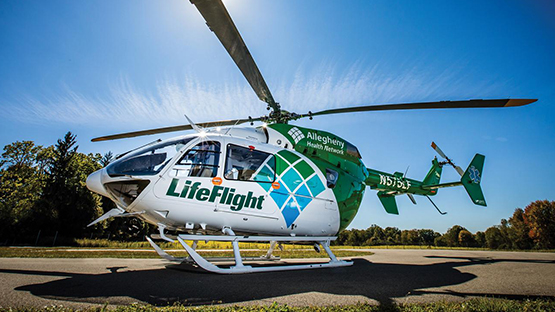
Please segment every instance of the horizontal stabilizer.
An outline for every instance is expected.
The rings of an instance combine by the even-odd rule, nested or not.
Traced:
[[[108,219],[115,217],[127,217],[136,216],[145,213],[145,211],[136,212],[128,213],[123,209],[119,207],[112,209],[104,214],[100,217],[89,224],[86,226],[88,227]]]
[[[399,214],[395,198],[393,195],[389,195],[384,192],[378,192],[378,198],[379,198],[387,213],[392,214],[398,215]]]
[[[108,219],[114,217],[119,216],[125,214],[125,210],[124,210],[120,208],[114,208],[104,214],[100,217],[89,224],[86,226],[89,227],[100,222]]]

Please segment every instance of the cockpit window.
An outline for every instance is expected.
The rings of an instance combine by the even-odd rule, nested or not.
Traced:
[[[236,145],[228,144],[227,151],[226,164],[224,177],[229,180],[253,181],[260,182],[275,182],[275,159],[273,155],[265,152],[255,150],[254,147],[250,148],[241,147]]]
[[[172,159],[179,150],[194,138],[185,138],[181,139],[163,142],[145,147],[133,152],[126,156],[110,164],[106,168],[107,172],[111,177],[115,177],[125,175],[153,175],[161,171],[164,166]]]
[[[220,151],[220,143],[215,141],[203,141],[192,148],[179,160],[173,168],[172,175],[179,177],[214,177],[217,175],[217,171],[219,167]]]
[[[348,154],[352,156],[360,159],[362,158],[358,150],[355,146],[348,142],[346,142],[347,155]]]

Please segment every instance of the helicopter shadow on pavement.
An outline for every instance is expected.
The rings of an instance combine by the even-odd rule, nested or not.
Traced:
[[[482,265],[502,261],[515,261],[513,260],[497,260],[468,257],[458,261],[448,261],[425,265],[374,263],[364,259],[354,259],[355,264],[350,267],[316,270],[292,271],[238,275],[220,275],[161,268],[155,269],[117,272],[125,268],[107,268],[111,273],[93,274],[77,274],[62,272],[11,270],[0,269],[0,273],[46,275],[68,277],[59,280],[16,287],[17,291],[28,291],[33,295],[45,298],[79,302],[121,304],[131,301],[120,301],[125,297],[155,305],[168,305],[176,303],[195,305],[221,303],[235,303],[253,300],[260,300],[282,296],[314,292],[342,295],[361,295],[378,301],[383,305],[390,305],[394,299],[408,295],[443,294],[463,297],[470,296],[493,296],[519,300],[523,296],[490,294],[486,293],[459,293],[450,291],[424,290],[428,288],[441,287],[462,284],[478,277],[473,274],[460,272],[456,267],[468,265]],[[533,260],[516,260],[528,262],[545,262]]]

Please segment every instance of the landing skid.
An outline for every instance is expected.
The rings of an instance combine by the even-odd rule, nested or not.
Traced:
[[[351,266],[354,262],[350,261],[338,260],[330,249],[330,242],[337,237],[294,237],[272,236],[236,236],[231,229],[225,229],[224,233],[229,234],[220,236],[212,235],[180,235],[176,238],[185,249],[190,256],[186,258],[179,258],[169,255],[151,240],[149,237],[146,238],[160,256],[170,261],[190,263],[193,262],[203,269],[209,272],[223,274],[239,274],[261,272],[283,271],[313,269]],[[270,242],[271,246],[268,254],[258,259],[249,258],[258,261],[271,259],[271,253],[278,242],[314,242],[323,247],[331,260],[326,263],[316,263],[276,266],[259,266],[255,267],[243,264],[244,259],[241,256],[238,242]],[[228,267],[220,267],[209,261],[196,252],[196,245],[194,242],[193,247],[188,245],[184,240],[199,241],[223,241],[232,242],[235,265]]]

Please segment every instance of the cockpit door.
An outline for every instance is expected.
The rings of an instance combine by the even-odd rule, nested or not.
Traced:
[[[184,205],[207,205],[214,208],[216,204],[216,198],[212,195],[214,184],[221,172],[221,151],[222,143],[217,140],[205,140],[198,143],[183,153],[175,163],[169,168],[158,182],[155,189],[155,195],[160,198],[177,200],[183,202]]]
[[[169,176],[176,178],[212,178],[217,177],[220,166],[221,143],[217,141],[204,141],[199,143],[190,149],[177,161],[169,172]]]
[[[256,217],[273,218],[277,219],[277,217],[270,217],[278,212],[269,198],[269,193],[276,178],[275,173],[275,155],[261,147],[248,142],[229,139],[225,141],[225,154],[222,152],[222,185],[229,189],[226,200],[218,203],[218,211],[224,211]]]

